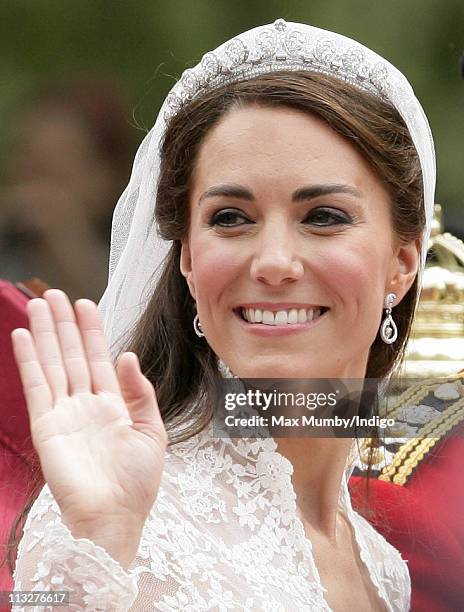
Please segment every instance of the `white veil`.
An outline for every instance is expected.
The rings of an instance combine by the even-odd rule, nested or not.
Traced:
[[[409,83],[403,74],[381,56],[357,42],[342,35],[304,24],[288,22],[279,19],[272,24],[260,26],[243,33],[219,46],[216,50],[206,53],[196,66],[185,71],[165,99],[154,126],[144,139],[137,153],[129,183],[117,204],[113,216],[108,284],[99,304],[106,336],[114,355],[143,312],[158,280],[164,258],[170,249],[171,243],[160,238],[152,221],[160,167],[159,148],[168,121],[184,103],[208,88],[216,87],[229,82],[250,78],[258,74],[280,70],[305,70],[325,73],[338,77],[391,102],[399,112],[407,125],[419,156],[422,170],[426,221],[421,253],[421,272],[424,268],[433,213],[436,170],[433,140],[426,116]]]

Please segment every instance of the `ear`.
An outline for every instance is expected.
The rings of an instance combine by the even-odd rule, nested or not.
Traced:
[[[396,247],[390,270],[389,281],[385,289],[386,293],[390,292],[394,292],[398,298],[394,301],[397,306],[411,287],[418,272],[420,259],[421,241],[422,240],[418,239],[407,243],[400,244]]]
[[[194,284],[192,267],[191,262],[191,256],[190,249],[188,241],[182,241],[181,245],[180,264],[180,268],[181,274],[185,277],[191,294],[193,299],[196,300],[195,284]]]

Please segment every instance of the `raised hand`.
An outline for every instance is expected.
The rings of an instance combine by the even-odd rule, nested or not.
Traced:
[[[153,386],[142,374],[135,353],[123,353],[115,369],[110,358],[96,305],[91,300],[78,300],[73,307],[64,292],[51,288],[40,298],[30,300],[27,307],[31,330],[17,329],[12,332],[13,347],[28,407],[33,444],[39,456],[44,476],[61,510],[63,521],[77,537],[88,537],[104,547],[124,565],[130,564],[136,552],[143,526],[157,495],[162,473],[167,437],[159,411]]]

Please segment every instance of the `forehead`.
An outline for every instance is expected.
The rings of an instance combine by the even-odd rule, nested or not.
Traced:
[[[365,187],[371,182],[379,182],[368,163],[353,145],[320,118],[294,109],[281,107],[267,108],[257,105],[229,111],[207,134],[200,148],[194,173],[194,185],[203,185],[232,179],[264,184],[285,182],[318,181],[324,180],[348,182],[356,186]]]

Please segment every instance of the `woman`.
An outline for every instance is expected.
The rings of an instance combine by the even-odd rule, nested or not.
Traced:
[[[48,483],[28,516],[18,554],[15,589],[68,589],[75,609],[142,610],[408,610],[411,586],[405,560],[351,508],[348,490],[350,440],[313,438],[217,439],[212,434],[210,391],[221,374],[251,378],[385,378],[403,354],[417,300],[417,270],[424,265],[433,203],[435,172],[433,146],[426,117],[403,75],[371,51],[342,36],[305,25],[280,21],[245,32],[207,55],[175,85],[137,156],[131,180],[114,213],[109,285],[99,306],[106,326],[104,339],[94,303],[79,299],[73,308],[63,293],[53,289],[28,305],[32,332],[14,330],[14,348],[29,408],[34,442]],[[105,343],[112,342],[114,356],[121,355],[115,371]],[[167,440],[164,420],[171,444],[162,464]]]

